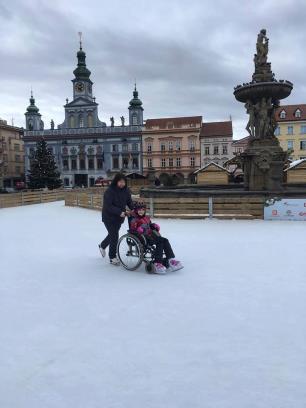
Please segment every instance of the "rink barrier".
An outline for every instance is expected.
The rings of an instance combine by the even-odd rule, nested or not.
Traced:
[[[0,194],[0,208],[4,208],[20,206],[50,202],[64,200],[65,196],[65,193],[63,189],[57,189],[59,190],[46,191],[42,191],[24,192],[16,193]]]
[[[263,218],[264,206],[265,198],[253,196],[247,197],[243,196],[231,197],[209,196],[211,197],[182,197],[178,198],[168,197],[161,198],[157,197],[141,198],[147,204],[148,212],[151,216],[158,218],[170,218],[199,219],[203,218],[238,219],[259,219]],[[71,191],[65,193],[65,205],[70,206],[74,206],[98,210],[102,210],[103,194],[96,195],[92,193]]]

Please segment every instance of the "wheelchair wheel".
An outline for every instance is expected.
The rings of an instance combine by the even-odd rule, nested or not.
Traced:
[[[125,234],[119,239],[117,247],[117,251],[118,257],[123,267],[128,270],[136,270],[141,264],[143,260],[143,249],[140,240],[136,237],[130,234]]]

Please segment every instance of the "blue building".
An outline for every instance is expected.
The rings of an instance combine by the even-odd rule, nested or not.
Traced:
[[[25,156],[25,164],[26,174],[30,167],[30,158],[38,138],[44,138],[54,155],[65,186],[92,186],[98,177],[108,178],[120,170],[138,172],[142,173],[143,167],[141,151],[142,151],[142,139],[143,111],[142,102],[138,96],[138,92],[135,85],[133,96],[129,103],[128,112],[129,121],[126,126],[123,115],[119,126],[115,126],[114,119],[111,117],[111,125],[107,126],[105,122],[100,121],[98,115],[98,105],[93,94],[93,83],[90,78],[91,73],[86,64],[86,55],[82,48],[82,44],[80,41],[80,48],[77,54],[78,63],[72,80],[73,92],[73,101],[66,100],[65,108],[65,121],[55,129],[53,120],[50,129],[44,129],[44,124],[32,93],[31,94],[30,103],[25,114],[26,122],[26,128],[24,132]]]

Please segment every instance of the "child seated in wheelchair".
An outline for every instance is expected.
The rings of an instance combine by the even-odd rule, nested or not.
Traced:
[[[133,212],[130,224],[130,231],[144,236],[149,244],[155,244],[155,250],[153,255],[154,261],[154,272],[158,274],[164,274],[168,271],[175,271],[183,268],[182,264],[176,259],[171,246],[167,238],[161,236],[159,232],[160,228],[158,224],[152,223],[150,217],[146,215],[146,207],[144,203],[139,203],[135,202],[133,208]]]

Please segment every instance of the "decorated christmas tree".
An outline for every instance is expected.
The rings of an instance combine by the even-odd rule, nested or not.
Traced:
[[[30,166],[30,170],[28,174],[28,184],[29,188],[34,189],[46,188],[51,189],[59,188],[62,184],[60,177],[60,173],[58,172],[55,160],[53,153],[49,150],[46,142],[43,138],[37,141],[36,149],[30,158],[31,165]]]

